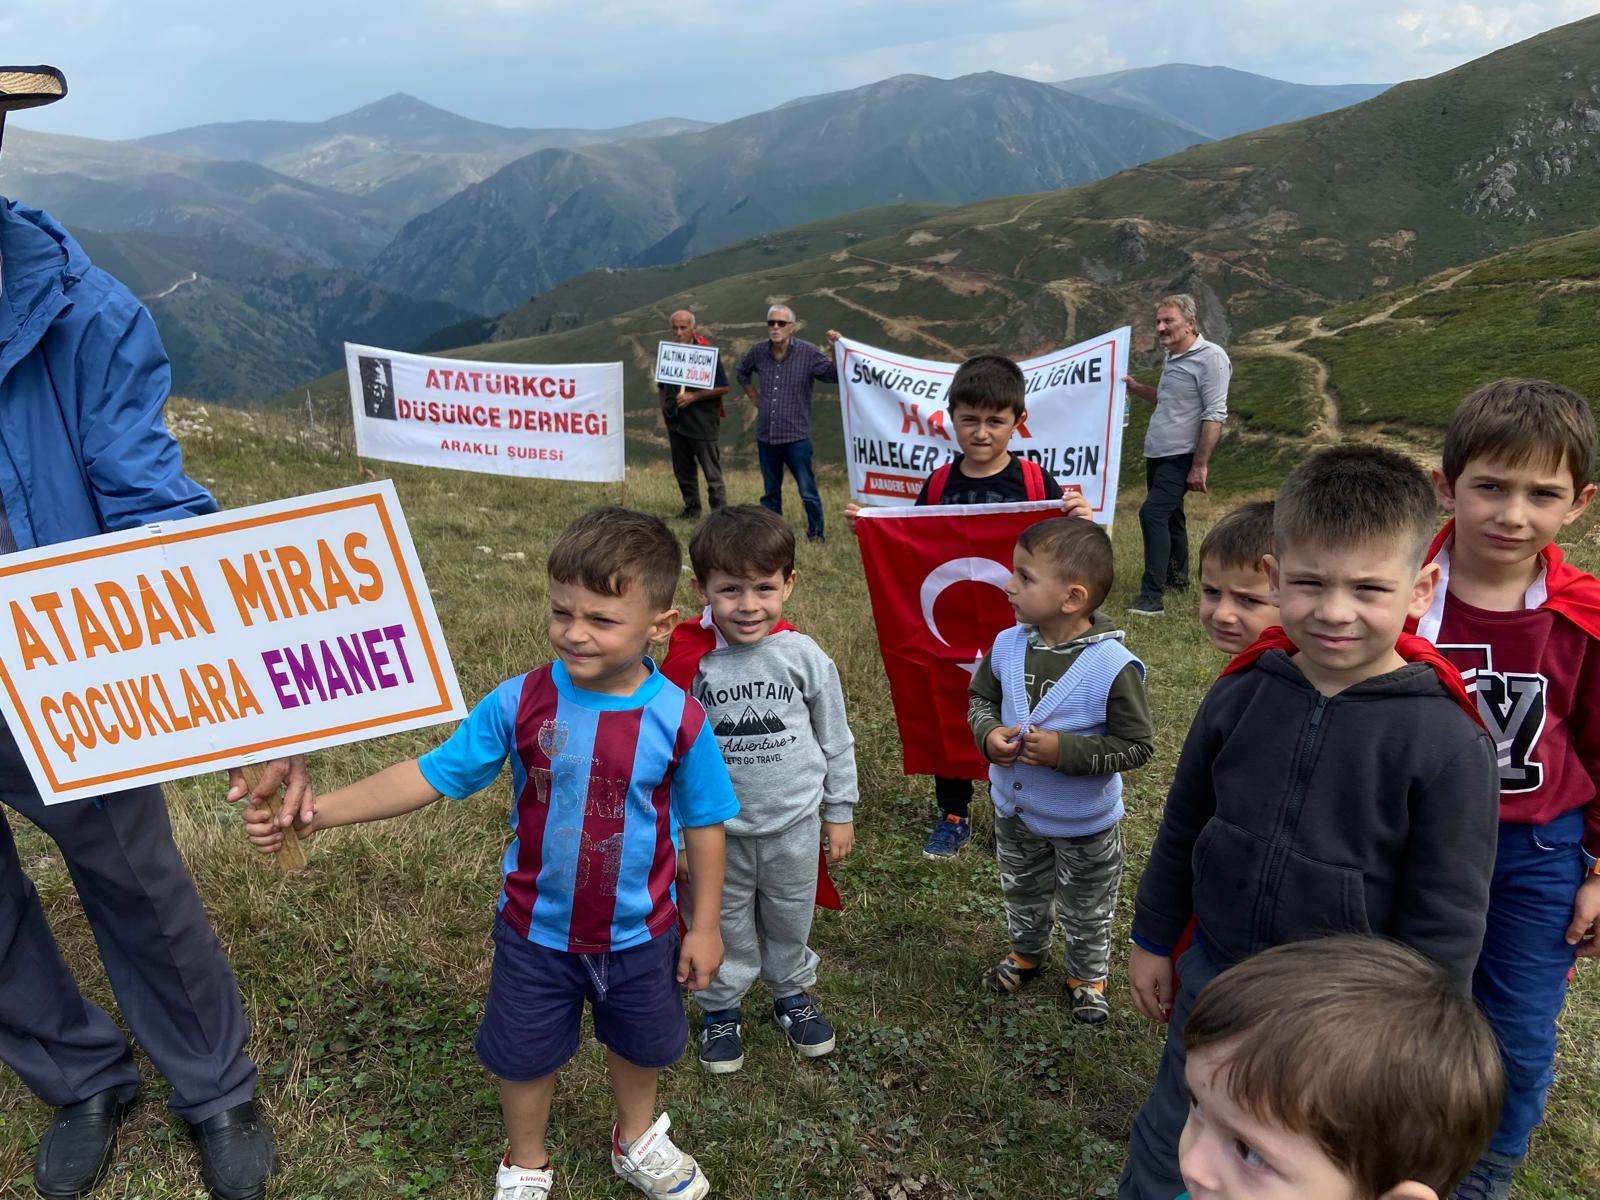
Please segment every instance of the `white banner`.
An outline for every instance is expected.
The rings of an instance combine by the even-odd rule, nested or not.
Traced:
[[[539,365],[463,361],[403,353],[345,343],[357,454],[382,460],[495,474],[597,482],[620,482],[624,473],[622,363]]]
[[[953,429],[949,426],[946,393],[957,364],[917,359],[842,338],[836,345],[846,455],[852,496],[863,504],[913,505],[927,475],[959,453]],[[1038,462],[1066,490],[1078,490],[1089,500],[1096,521],[1108,525],[1114,517],[1127,393],[1122,378],[1128,368],[1130,328],[1123,327],[1099,337],[1019,363],[1026,381],[1026,416],[1010,443],[1012,452]]]
[[[393,485],[381,482],[23,551],[0,558],[0,707],[46,803],[68,801],[458,719],[465,714],[459,686]]]
[[[717,347],[664,341],[659,343],[655,379],[657,384],[676,385],[695,390],[705,390],[714,388],[719,354]]]

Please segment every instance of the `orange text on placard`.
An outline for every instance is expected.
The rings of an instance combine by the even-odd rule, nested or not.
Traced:
[[[25,670],[109,654],[194,637],[197,630],[214,634],[212,619],[190,569],[185,565],[176,573],[163,569],[154,580],[142,572],[135,577],[132,591],[113,581],[104,581],[89,587],[39,593],[24,603],[13,599],[9,605],[12,625]]]
[[[251,627],[259,616],[269,622],[338,608],[341,604],[354,605],[382,597],[384,586],[382,574],[364,552],[368,541],[364,533],[350,532],[337,548],[325,539],[317,539],[314,551],[309,554],[293,544],[260,550],[237,561],[218,560],[241,621]]]

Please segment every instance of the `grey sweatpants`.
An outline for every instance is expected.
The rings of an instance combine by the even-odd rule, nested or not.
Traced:
[[[724,961],[709,989],[694,994],[696,1002],[705,1012],[719,1012],[737,1007],[758,977],[767,984],[774,999],[785,998],[813,987],[820,958],[807,946],[815,910],[821,830],[820,813],[814,813],[777,834],[750,837],[726,836],[726,868],[721,911]]]
[[[1115,824],[1101,833],[1072,838],[1049,838],[1030,831],[1020,818],[995,815],[996,853],[1012,951],[1031,960],[1042,961],[1047,955],[1058,915],[1065,929],[1064,966],[1071,977],[1090,982],[1107,979],[1112,925],[1122,869],[1120,826]]]

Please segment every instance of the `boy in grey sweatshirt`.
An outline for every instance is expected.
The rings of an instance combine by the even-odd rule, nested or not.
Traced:
[[[832,1051],[836,1036],[810,994],[820,960],[808,944],[819,884],[819,845],[825,841],[827,862],[841,861],[853,848],[853,812],[858,797],[854,749],[836,666],[814,641],[782,620],[782,609],[794,586],[795,537],[783,519],[763,508],[747,505],[716,509],[697,528],[690,542],[694,588],[706,605],[699,621],[679,624],[662,670],[704,706],[741,804],[739,816],[726,824],[727,860],[721,914],[725,961],[709,988],[694,995],[702,1011],[701,1068],[716,1075],[737,1071],[743,1063],[741,1000],[759,976],[771,989],[775,1018],[798,1054],[812,1058]]]

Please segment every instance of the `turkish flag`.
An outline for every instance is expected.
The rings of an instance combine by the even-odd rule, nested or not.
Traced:
[[[1013,552],[1019,532],[1039,520],[1062,515],[1060,501],[989,505],[951,505],[866,509],[855,522],[878,638],[902,742],[904,773],[975,779],[987,778],[988,763],[977,750],[967,722],[968,686],[982,658],[1000,632],[1016,623],[1004,590],[1012,571]]]

